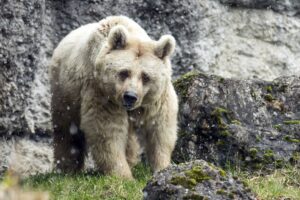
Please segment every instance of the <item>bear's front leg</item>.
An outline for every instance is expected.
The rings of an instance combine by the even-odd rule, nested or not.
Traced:
[[[132,124],[133,123],[129,123],[128,140],[127,142],[126,155],[128,163],[131,168],[135,166],[140,160],[140,153],[141,151],[139,142]]]
[[[87,146],[91,152],[93,157],[95,161],[96,166],[99,170],[105,174],[115,175],[127,178],[132,179],[132,174],[130,168],[126,159],[126,149],[128,134],[128,124],[127,115],[126,111],[114,106],[115,105],[109,105],[109,103],[102,105],[95,100],[99,100],[99,98],[94,98],[88,94],[84,97],[82,104],[81,111],[81,128],[84,132],[86,137]]]
[[[156,172],[167,167],[170,164],[172,152],[175,146],[177,138],[177,112],[175,109],[174,113],[170,114],[167,112],[160,112],[160,114],[148,120],[146,130],[146,137],[144,143],[146,147],[146,152],[149,163],[153,172]]]

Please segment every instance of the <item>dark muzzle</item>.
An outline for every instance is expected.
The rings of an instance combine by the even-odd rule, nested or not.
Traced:
[[[129,91],[127,91],[123,96],[123,106],[128,110],[129,110],[134,107],[134,105],[138,98],[137,99],[137,94],[133,92]]]

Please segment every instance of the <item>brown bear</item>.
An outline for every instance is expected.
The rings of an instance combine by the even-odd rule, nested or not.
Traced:
[[[177,97],[171,81],[172,71],[170,61],[170,57],[175,47],[175,39],[169,35],[164,35],[157,41],[152,40],[142,28],[132,20],[124,16],[110,16],[97,23],[93,23],[82,26],[68,34],[59,44],[53,54],[50,67],[50,77],[52,97],[52,112],[54,135],[54,159],[56,168],[64,172],[75,172],[83,168],[86,151],[90,151],[98,170],[105,174],[112,174],[132,179],[131,167],[135,165],[139,159],[140,147],[143,147],[152,170],[155,172],[168,166],[177,137],[177,122],[178,102]]]

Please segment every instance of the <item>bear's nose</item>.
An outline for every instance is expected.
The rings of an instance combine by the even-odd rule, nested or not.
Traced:
[[[123,98],[124,102],[124,106],[129,109],[133,107],[134,104],[137,100],[137,94],[133,92],[129,91],[127,91],[126,93],[125,91]]]

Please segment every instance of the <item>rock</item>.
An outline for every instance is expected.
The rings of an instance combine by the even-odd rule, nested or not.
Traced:
[[[30,1],[9,1],[5,0],[1,2],[1,10],[0,15],[1,23],[0,38],[1,42],[0,47],[0,67],[1,65],[0,80],[0,135],[10,135],[14,133],[18,134],[48,130],[50,129],[49,112],[49,92],[47,88],[46,66],[50,55],[54,45],[49,40],[47,30],[44,25],[45,21],[45,2],[36,0]]]
[[[13,137],[8,139],[4,137],[0,138],[0,176],[5,173],[8,169],[12,171],[17,173],[21,178],[25,178],[31,175],[42,174],[52,172],[54,168],[53,160],[53,149],[52,138],[43,136],[33,135],[30,137]],[[84,171],[95,171],[95,165],[90,152],[88,152],[85,160]]]
[[[281,167],[289,162],[294,163],[300,162],[300,77],[292,76],[279,78],[271,82],[256,80],[245,80],[225,79],[214,75],[210,76],[199,73],[190,73],[185,75],[174,83],[180,98],[179,121],[179,138],[173,156],[173,160],[178,163],[197,159],[202,159],[224,167],[232,167],[245,168],[253,170],[262,169],[272,169],[275,167]]]
[[[8,139],[0,138],[0,175],[4,173],[8,169],[9,169],[15,172],[23,178],[32,175],[43,173],[51,172],[53,168],[53,152],[50,138],[36,138],[38,137],[31,138],[27,138],[13,137],[15,138]]]
[[[232,6],[237,7],[261,9],[271,9],[277,12],[284,13],[286,13],[290,15],[295,16],[299,15],[300,6],[300,2],[297,0],[286,0],[282,1],[274,0],[266,0],[262,1],[258,0],[218,0],[222,3]]]
[[[256,199],[254,194],[240,181],[233,178],[221,169],[210,164],[202,160],[196,160],[194,161],[177,165],[173,165],[157,173],[147,184],[143,191],[144,195],[144,200],[164,200],[203,199],[212,199],[216,200],[231,199],[239,199],[243,200],[250,199]]]
[[[299,10],[299,2],[290,0],[282,1],[270,0],[266,1],[234,0],[221,0],[155,1],[148,0],[140,1],[123,1],[119,0],[109,1],[92,0],[79,2],[74,0],[62,1],[42,1],[34,0],[30,1],[3,0],[1,4],[0,55],[0,64],[2,68],[0,75],[0,135],[36,133],[51,133],[50,100],[47,71],[47,66],[53,50],[58,43],[67,33],[83,24],[98,21],[106,16],[123,14],[133,18],[155,39],[164,34],[170,33],[174,35],[178,44],[173,60],[174,78],[192,69],[197,69],[203,72],[217,74],[225,77],[248,78],[257,77],[270,80],[282,75],[300,74],[300,69],[297,64],[300,60],[300,37],[298,33],[300,28],[300,20],[297,16],[289,13]],[[267,9],[270,5],[274,11]],[[261,8],[260,10],[244,8]]]

